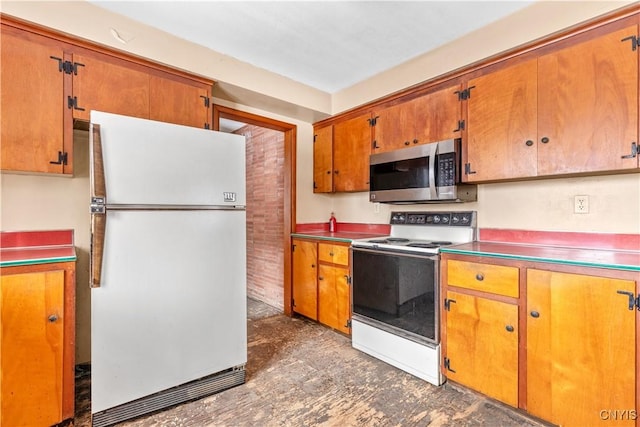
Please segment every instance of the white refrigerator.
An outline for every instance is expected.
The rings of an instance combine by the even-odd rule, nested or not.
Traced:
[[[106,426],[230,388],[244,383],[247,354],[246,311],[246,241],[245,140],[242,136],[92,111],[90,128],[91,232],[91,400],[92,426]]]

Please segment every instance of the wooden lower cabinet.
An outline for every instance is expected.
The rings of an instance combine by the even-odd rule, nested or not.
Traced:
[[[31,427],[50,426],[72,418],[74,414],[75,297],[75,263],[58,263],[23,267],[10,267],[2,268],[0,279],[0,313],[1,317],[0,340],[0,425],[16,427],[27,426]]]
[[[351,327],[350,322],[351,314],[349,262],[348,244],[331,243],[309,240],[293,239],[293,311],[346,334],[350,333]]]
[[[456,382],[467,386],[512,406],[517,406],[518,402],[518,305],[451,291],[446,294],[448,307],[446,328],[447,344],[445,364],[446,376]]]
[[[636,371],[636,324],[637,310],[628,308],[628,296],[618,291],[636,294],[636,281],[532,269],[527,269],[527,411],[554,424],[584,426],[635,425],[635,419],[638,415],[636,405],[637,382]]]
[[[292,291],[293,301],[293,311],[314,320],[317,320],[317,303],[318,299],[317,284],[317,242],[294,239],[292,255],[293,281]]]
[[[640,426],[640,397],[638,393],[638,345],[640,312],[635,305],[639,294],[640,272],[461,255],[443,254],[441,275],[444,295],[442,315],[443,352],[442,371],[447,378],[557,425],[568,426]],[[512,283],[519,280],[519,293]]]

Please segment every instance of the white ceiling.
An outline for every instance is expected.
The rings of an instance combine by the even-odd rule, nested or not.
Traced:
[[[534,1],[517,0],[505,1],[228,1],[124,1],[88,0],[93,4],[237,59],[292,79],[328,93],[334,93],[447,43],[529,5]],[[127,41],[135,38],[136,34],[124,34]]]

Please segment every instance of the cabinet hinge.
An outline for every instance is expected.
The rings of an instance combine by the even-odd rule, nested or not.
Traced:
[[[202,96],[202,95],[199,97],[203,98],[203,102],[205,107],[208,108],[210,107],[210,98],[206,96]]]
[[[628,310],[634,310],[634,308],[639,311],[640,311],[640,294],[636,297],[634,293],[628,291],[618,290],[617,289],[617,293],[622,295],[626,295],[628,298]]]
[[[211,128],[209,123],[205,123],[204,125],[204,129],[209,130]]]
[[[640,153],[640,150],[637,143],[636,142],[632,142],[631,145],[631,152],[630,154],[621,156],[621,158],[625,159],[634,158]]]
[[[68,101],[67,105],[69,109],[72,109],[80,111],[85,111],[85,108],[82,108],[78,106],[78,102],[77,97],[74,97],[68,96]]]
[[[65,61],[61,58],[53,56],[50,56],[50,59],[54,59],[58,62],[58,66],[59,72],[63,72],[67,74],[72,74],[77,75],[77,71],[79,66],[86,66],[83,64],[75,62]]]
[[[472,170],[471,171],[471,167],[470,163],[466,163],[465,166],[465,174],[467,175],[474,174],[477,172]]]
[[[444,360],[444,365],[445,369],[446,369],[451,372],[455,373],[457,372],[450,367],[451,363],[449,358],[445,357]]]
[[[353,284],[352,283],[352,277],[347,275],[345,277],[346,279],[346,283],[349,285]]]
[[[296,245],[292,243],[291,246],[292,253],[294,250],[295,252]]]
[[[372,144],[372,148],[375,149],[381,148],[377,145],[377,141],[375,139]]]
[[[453,130],[453,132],[457,132],[461,131],[465,129],[465,121],[463,120],[458,120],[457,127],[457,128]]]
[[[317,137],[318,136],[314,134],[313,137],[313,141],[315,144]]]
[[[352,323],[351,319],[348,319],[345,325],[346,328],[351,328],[352,324]]]
[[[471,96],[471,90],[476,87],[474,86],[470,86],[470,87],[464,90],[460,91],[455,91],[454,94],[458,96],[458,100],[461,101],[469,99]]]
[[[380,116],[375,116],[377,117],[367,119],[369,123],[370,126],[376,126],[377,122],[377,120],[379,117]]]
[[[634,35],[627,37],[621,39],[621,42],[626,42],[624,41],[630,40],[631,41],[632,51],[636,51],[640,45],[640,38]]]
[[[450,299],[445,299],[444,302],[444,308],[446,311],[450,311],[451,309],[451,303],[456,303],[456,300]]]
[[[69,153],[65,152],[58,151],[58,159],[55,161],[51,161],[49,162],[50,164],[67,165],[68,159],[68,154]]]

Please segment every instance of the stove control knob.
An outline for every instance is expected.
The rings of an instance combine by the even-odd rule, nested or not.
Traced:
[[[450,219],[449,215],[447,214],[445,215],[443,215],[441,219],[442,223],[448,224]]]
[[[434,215],[433,220],[433,222],[437,224],[438,223],[440,223],[441,219],[439,215]]]
[[[458,224],[460,221],[460,217],[458,215],[454,214],[451,219],[452,224]]]

